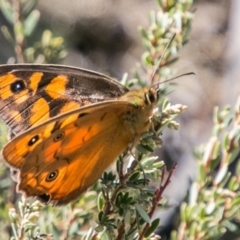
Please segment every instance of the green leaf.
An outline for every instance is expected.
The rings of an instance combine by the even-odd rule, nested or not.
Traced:
[[[38,23],[40,16],[40,12],[38,10],[34,10],[34,12],[33,10],[25,20],[24,23],[24,35],[26,36],[30,36],[36,27]]]
[[[148,145],[140,145],[140,143],[137,147],[138,151],[142,152],[143,153],[154,152],[154,150]]]
[[[98,211],[101,211],[103,209],[104,203],[105,202],[103,197],[103,193],[102,192],[98,194],[97,204],[98,208]]]
[[[133,173],[130,177],[128,181],[130,181],[128,182],[134,181],[138,179],[140,175],[140,173],[141,172],[137,171]]]
[[[141,162],[141,164],[143,168],[147,167],[151,167],[158,158],[157,156],[152,156],[150,157],[144,158]]]
[[[14,16],[14,11],[13,7],[10,3],[9,1],[5,0],[1,0],[1,10],[4,16],[9,23],[14,24],[15,21]]]
[[[147,230],[144,236],[144,237],[148,237],[158,228],[160,221],[160,219],[158,218],[154,220],[153,220],[150,226]]]
[[[191,185],[189,192],[189,205],[192,206],[196,204],[197,204],[198,196],[199,192],[198,191],[199,187],[197,182],[193,182]]]
[[[23,15],[27,15],[32,12],[32,11],[36,6],[38,2],[38,0],[31,0],[29,1],[30,0],[26,1],[26,2],[23,7],[22,12]]]
[[[2,32],[6,40],[8,41],[13,45],[15,45],[15,41],[9,30],[6,26],[2,26],[1,29]]]
[[[101,222],[102,222],[104,218],[104,214],[103,211],[100,211],[98,215],[98,221]]]
[[[151,220],[146,212],[142,207],[141,205],[137,204],[135,206],[137,211],[144,221],[148,223],[151,223]]]
[[[223,164],[219,170],[218,171],[216,175],[214,180],[214,184],[217,185],[221,183],[228,172],[228,166],[227,164]]]

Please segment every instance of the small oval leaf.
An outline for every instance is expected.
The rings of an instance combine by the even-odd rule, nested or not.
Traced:
[[[150,223],[151,223],[151,221],[148,215],[144,209],[143,209],[141,205],[137,204],[136,205],[136,209],[139,214],[145,222]]]

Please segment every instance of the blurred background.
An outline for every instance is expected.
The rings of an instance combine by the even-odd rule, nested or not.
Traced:
[[[192,9],[195,14],[188,42],[180,52],[178,62],[172,66],[180,74],[190,72],[194,72],[196,76],[183,77],[177,80],[177,88],[169,97],[171,103],[180,103],[188,106],[188,110],[177,119],[180,124],[180,131],[165,131],[163,137],[163,147],[159,152],[162,158],[168,161],[177,161],[179,165],[172,182],[165,194],[174,202],[180,202],[184,198],[190,183],[196,176],[194,159],[192,155],[193,148],[206,141],[211,134],[213,109],[214,105],[223,106],[228,104],[233,106],[240,93],[240,67],[240,29],[239,25],[240,19],[240,0],[195,0]],[[131,74],[131,69],[136,68],[144,51],[138,30],[139,26],[147,27],[149,23],[148,15],[149,11],[158,9],[155,0],[123,0],[119,1],[109,0],[56,0],[46,1],[40,0],[37,6],[41,13],[40,24],[33,34],[36,39],[40,37],[43,29],[49,29],[57,36],[63,36],[68,54],[61,64],[86,68],[108,74],[120,80],[125,72]],[[6,63],[10,57],[15,55],[12,46],[0,33],[1,50],[0,55],[0,64]],[[173,211],[168,210],[158,213],[161,217],[164,229],[160,231],[166,232],[167,228],[171,222]],[[0,26],[8,24],[0,12]]]
[[[178,63],[172,67],[179,73],[194,72],[196,77],[183,77],[183,79],[177,80],[178,88],[172,95],[173,102],[177,102],[187,105],[189,109],[182,117],[182,127],[186,130],[182,132],[194,146],[204,141],[209,134],[213,106],[218,105],[233,104],[240,91],[240,86],[237,82],[239,57],[238,56],[239,46],[238,11],[240,4],[238,0],[225,1],[221,0],[195,0],[192,9],[195,14],[188,42],[180,52]],[[63,36],[68,54],[61,64],[86,68],[108,74],[117,79],[121,79],[124,73],[131,73],[131,69],[136,68],[144,51],[138,30],[139,26],[147,27],[149,23],[148,15],[149,11],[158,9],[155,0],[146,0],[118,1],[104,0],[92,1],[82,0],[78,1],[72,0],[51,0],[51,3],[39,0],[37,7],[41,11],[40,24],[33,34],[32,41],[40,38],[43,29],[49,29],[57,36]],[[10,56],[15,56],[12,45],[0,34],[1,45],[0,64],[6,63]],[[0,25],[8,24],[1,14],[0,16]]]

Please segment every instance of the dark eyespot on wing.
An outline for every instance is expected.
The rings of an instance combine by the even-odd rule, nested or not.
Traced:
[[[39,136],[37,135],[36,135],[30,139],[28,143],[28,146],[32,146],[33,145],[39,140]]]
[[[23,80],[19,79],[19,80],[14,81],[16,82],[11,83],[10,88],[10,90],[14,93],[18,93],[25,89],[26,87],[25,82]]]
[[[56,179],[58,175],[59,171],[57,170],[54,171],[47,175],[49,176],[46,177],[46,181],[49,182],[50,182]]]
[[[78,115],[78,118],[80,118],[84,116],[90,114],[88,113],[82,113]]]
[[[64,138],[65,134],[63,131],[59,131],[61,132],[58,132],[55,136],[53,140],[56,142],[62,140]]]
[[[50,195],[46,194],[42,194],[42,195],[37,196],[37,199],[41,202],[47,204],[48,203],[50,199]]]

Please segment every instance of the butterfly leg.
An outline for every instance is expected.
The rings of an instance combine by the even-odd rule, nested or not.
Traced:
[[[133,152],[134,147],[137,145],[139,139],[136,135],[134,138],[134,139],[131,144],[128,148],[128,150],[135,160],[136,160],[136,156]]]

